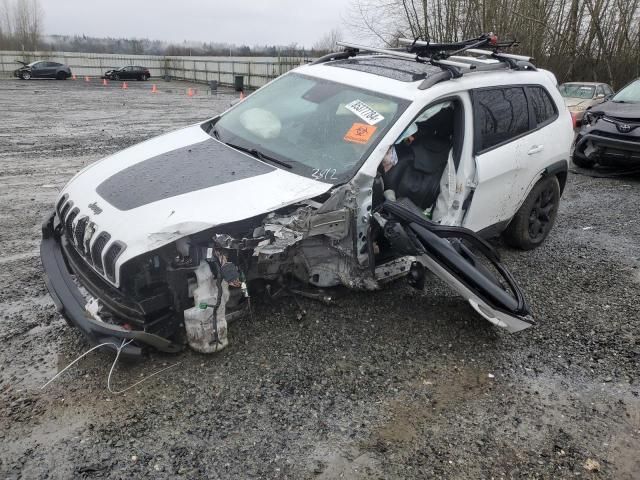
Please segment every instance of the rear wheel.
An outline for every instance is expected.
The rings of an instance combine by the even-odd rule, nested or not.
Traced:
[[[21,73],[21,78],[24,80],[29,80],[31,77],[31,73],[26,71]]]
[[[61,71],[57,73],[56,78],[58,80],[66,80],[67,78],[67,74],[65,72]]]
[[[547,176],[538,182],[531,191],[503,234],[506,241],[509,245],[525,250],[530,250],[536,248],[542,244],[550,232],[555,222],[560,200],[560,186],[556,176]]]

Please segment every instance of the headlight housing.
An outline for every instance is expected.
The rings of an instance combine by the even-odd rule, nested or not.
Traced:
[[[582,120],[583,125],[591,125],[597,121],[598,117],[598,116],[588,110],[584,112],[584,114]]]

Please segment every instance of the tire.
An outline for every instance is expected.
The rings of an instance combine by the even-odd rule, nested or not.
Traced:
[[[582,168],[591,168],[595,165],[595,161],[587,159],[588,158],[578,156],[574,154],[572,157],[572,160],[575,165]]]
[[[503,234],[506,244],[524,250],[531,250],[540,246],[545,240],[552,229],[556,219],[561,194],[559,182],[556,176],[547,176],[540,180],[533,188]]]
[[[120,79],[120,78],[119,74],[115,74],[113,78],[115,81],[119,81]]]
[[[144,76],[138,76],[137,79],[137,81],[142,81],[144,80]]]
[[[56,74],[56,79],[59,80],[65,80],[67,79],[67,75],[65,72],[61,71]]]
[[[28,80],[31,79],[31,73],[29,72],[22,72],[21,74],[21,78],[24,80]]]

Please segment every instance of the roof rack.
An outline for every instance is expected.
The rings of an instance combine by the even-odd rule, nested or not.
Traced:
[[[418,88],[425,89],[442,81],[461,77],[465,73],[503,68],[518,70],[536,70],[531,57],[503,53],[499,49],[514,47],[518,42],[498,42],[497,38],[492,32],[472,39],[449,43],[433,43],[429,41],[412,40],[403,38],[399,39],[399,43],[406,46],[398,49],[371,47],[353,43],[340,41],[335,43],[345,49],[341,52],[331,53],[313,61],[312,65],[338,60],[342,60],[367,53],[375,53],[397,58],[415,61],[419,63],[427,63],[441,68],[443,72],[427,77]],[[462,56],[463,52],[485,58],[479,58],[471,56]],[[486,51],[480,47],[494,48]]]

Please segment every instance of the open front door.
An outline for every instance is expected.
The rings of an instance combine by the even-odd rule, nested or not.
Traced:
[[[409,202],[385,202],[383,208],[384,218],[379,217],[383,224],[384,234],[392,246],[402,254],[416,256],[412,278],[415,280],[420,278],[420,268],[426,267],[464,297],[478,314],[495,325],[506,329],[510,332],[518,332],[532,325],[529,309],[520,288],[511,274],[502,264],[497,253],[493,247],[472,231],[464,228],[441,226],[428,220]]]

